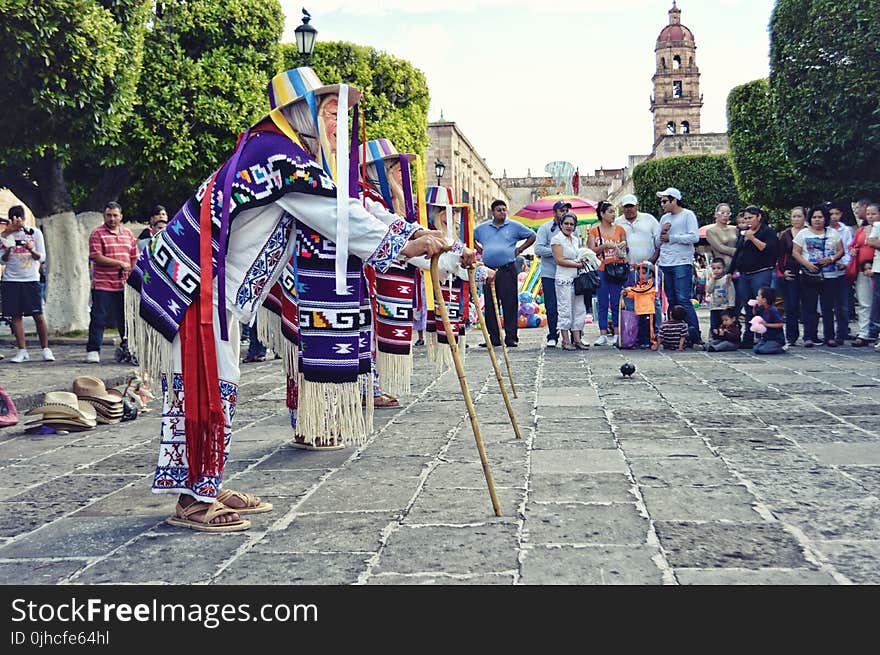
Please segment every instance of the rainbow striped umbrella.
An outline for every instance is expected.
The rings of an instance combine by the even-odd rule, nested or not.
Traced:
[[[597,204],[592,201],[573,195],[551,195],[536,200],[517,211],[510,218],[536,231],[542,225],[553,217],[553,205],[560,200],[571,203],[572,207],[570,211],[578,217],[578,225],[583,226],[595,223],[598,219],[596,213]]]

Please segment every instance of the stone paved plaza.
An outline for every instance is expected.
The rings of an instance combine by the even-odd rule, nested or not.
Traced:
[[[466,368],[503,514],[495,518],[454,370],[439,376],[417,348],[413,391],[397,410],[376,410],[375,431],[363,447],[322,453],[292,449],[280,361],[244,365],[231,458],[225,479],[229,487],[258,493],[275,504],[274,512],[249,516],[254,527],[243,533],[207,534],[166,526],[176,497],[148,492],[157,452],[159,403],[136,421],[68,435],[27,436],[20,425],[0,430],[0,581],[7,584],[198,583],[249,584],[472,584],[880,584],[880,356],[871,349],[794,348],[789,355],[759,358],[749,353],[658,353],[593,347],[586,353],[543,348],[543,330],[521,330],[521,346],[510,351],[519,398],[513,401],[524,439],[515,439],[488,357],[471,332]],[[0,362],[0,379],[14,397],[31,395],[43,385],[66,390],[73,375],[90,372],[112,380],[122,372],[112,365],[85,367],[80,346],[56,346],[57,364]],[[617,368],[626,359],[638,367],[633,379],[623,379]]]

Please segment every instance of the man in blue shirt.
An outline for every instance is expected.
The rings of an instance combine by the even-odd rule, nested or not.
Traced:
[[[520,254],[535,242],[536,236],[532,231],[521,224],[508,220],[507,215],[508,211],[505,201],[495,200],[490,207],[494,220],[483,223],[476,227],[474,234],[477,250],[482,253],[483,263],[496,271],[495,282],[496,291],[503,313],[505,336],[505,344],[509,347],[516,347],[518,343],[517,331],[518,297],[517,271],[515,261]],[[485,314],[487,329],[493,346],[500,346],[500,333],[496,309],[491,301],[491,290],[488,281],[484,286],[484,296],[487,300]],[[525,239],[521,246],[516,245]],[[484,347],[488,344],[480,344]]]

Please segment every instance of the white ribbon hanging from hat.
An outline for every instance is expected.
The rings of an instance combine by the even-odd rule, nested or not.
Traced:
[[[341,146],[347,148],[349,143],[348,126],[348,85],[340,83],[338,97],[338,112],[336,141],[337,145],[336,167],[337,177],[337,216],[335,273],[336,291],[337,295],[344,295],[348,294],[347,275],[349,232],[349,155],[347,151],[340,153]]]

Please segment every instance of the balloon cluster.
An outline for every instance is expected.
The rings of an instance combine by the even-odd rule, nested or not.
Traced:
[[[534,296],[530,293],[525,292],[519,294],[519,302],[518,327],[522,328],[539,327],[546,327],[547,323],[547,318],[542,295]]]

